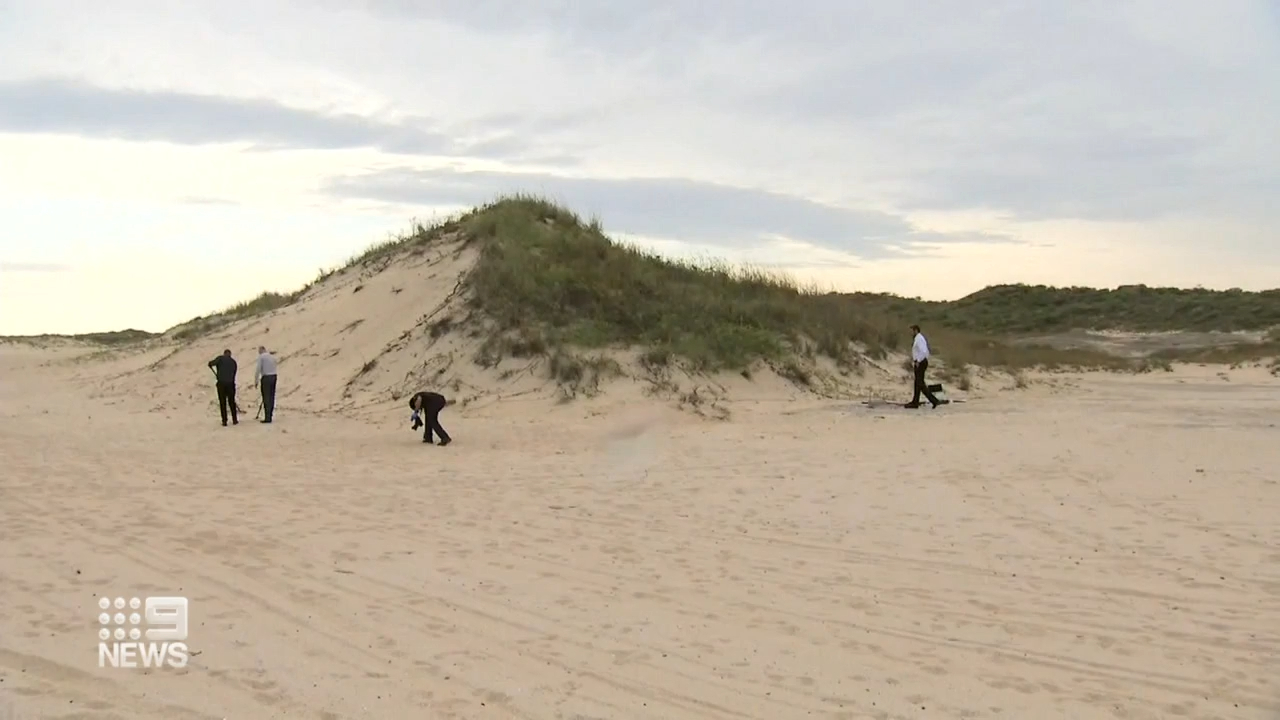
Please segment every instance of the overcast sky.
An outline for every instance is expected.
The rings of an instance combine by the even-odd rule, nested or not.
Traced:
[[[781,268],[826,287],[950,299],[1000,281],[1107,286],[1132,283],[1260,289],[1280,283],[1280,3],[1270,0],[894,0],[643,0],[90,1],[0,0],[0,333],[75,332],[133,327],[155,331],[270,289],[290,290],[388,234],[510,191],[541,192],[601,221],[613,233],[674,255],[721,258]]]

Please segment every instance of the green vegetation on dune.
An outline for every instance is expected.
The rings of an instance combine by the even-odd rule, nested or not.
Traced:
[[[1070,288],[1018,285],[1002,285],[989,287],[955,301],[939,303],[920,303],[920,313],[926,320],[957,329],[994,334],[1041,334],[1081,329],[1144,332],[1184,331],[1258,331],[1280,326],[1280,289],[1257,292],[1167,288],[1132,285],[1114,289]]]
[[[125,329],[127,330],[80,334],[72,336],[74,339],[106,345],[119,345],[132,343],[154,337],[153,333],[135,329]]]
[[[1014,343],[1010,339],[1080,329],[1153,330],[1257,330],[1280,325],[1280,290],[1263,292],[1187,290],[1133,286],[1110,290],[1013,285],[991,287],[953,302],[929,302],[884,294],[823,292],[800,286],[784,275],[714,263],[696,264],[669,260],[608,239],[597,222],[585,223],[571,211],[543,199],[520,196],[501,199],[432,227],[415,225],[411,234],[372,246],[338,269],[321,273],[316,283],[356,266],[369,271],[446,238],[460,238],[479,250],[479,260],[464,283],[469,313],[437,320],[433,336],[467,324],[483,344],[478,362],[489,365],[507,356],[547,355],[556,374],[570,377],[575,371],[563,360],[570,349],[630,348],[640,350],[647,365],[664,365],[679,358],[698,370],[744,370],[757,360],[773,361],[776,368],[795,368],[820,355],[847,369],[907,349],[909,323],[922,323],[945,370],[954,373],[968,365],[1010,369],[1065,366],[1149,369],[1181,356],[1165,352],[1140,363],[1091,350],[1068,350]],[[176,325],[164,334],[180,341],[199,337],[234,322],[285,307],[301,299],[311,285],[291,293],[268,292],[224,311]],[[1188,358],[1209,360],[1264,356],[1280,350],[1280,337],[1276,333],[1263,345],[1194,351]],[[101,342],[124,342],[129,332],[143,340],[152,334],[129,331],[103,334]]]
[[[890,351],[904,351],[910,340],[907,325],[918,318],[894,311],[888,302],[859,303],[846,296],[802,288],[783,275],[716,264],[699,265],[668,260],[609,240],[596,223],[585,224],[570,211],[541,199],[505,199],[468,214],[457,222],[456,229],[481,244],[481,259],[468,280],[471,302],[491,323],[490,345],[501,344],[513,354],[528,354],[566,346],[587,348],[626,347],[643,349],[648,362],[660,364],[679,356],[700,370],[742,370],[757,360],[787,361],[802,356],[825,356],[844,366],[856,365],[861,357],[880,358]],[[1012,346],[978,334],[934,326],[930,332],[931,341],[952,367],[968,364],[1012,368],[1036,366],[1120,366],[1128,363],[1098,352]]]
[[[46,334],[34,336],[17,336],[2,338],[9,340],[21,340],[60,339],[73,340],[107,346],[127,345],[153,338],[158,334],[136,329],[127,329],[125,330],[64,335],[54,334]]]
[[[226,309],[208,316],[198,317],[167,330],[164,334],[178,340],[191,340],[205,335],[239,320],[266,313],[292,304],[311,286],[309,285],[294,292],[288,293],[264,292],[252,299],[238,303]]]
[[[463,231],[482,242],[481,260],[468,280],[472,303],[492,321],[497,331],[546,346],[569,345],[590,348],[626,346],[647,348],[650,357],[681,356],[705,370],[739,369],[755,358],[779,359],[809,340],[824,353],[838,360],[849,355],[848,342],[862,340],[875,349],[899,347],[904,329],[816,294],[802,292],[783,276],[715,264],[699,265],[670,261],[608,239],[596,224],[584,224],[568,211],[540,200],[503,201],[462,220]]]

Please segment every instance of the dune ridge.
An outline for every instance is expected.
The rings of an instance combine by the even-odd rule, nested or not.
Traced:
[[[447,391],[465,406],[513,397],[577,398],[626,387],[709,417],[725,417],[730,398],[771,397],[888,398],[901,396],[908,379],[905,357],[910,312],[937,313],[937,308],[863,303],[798,285],[780,274],[724,266],[675,264],[611,241],[597,223],[585,223],[569,210],[539,198],[510,197],[373,247],[293,294],[269,293],[214,315],[192,319],[154,337],[130,331],[87,337],[85,372],[103,395],[143,392],[162,408],[208,396],[201,364],[227,348],[249,363],[259,344],[266,344],[283,363],[279,405],[306,412],[379,412],[414,390],[429,387]],[[942,325],[928,328],[935,375],[956,397],[1035,382],[1043,370],[1095,368],[1142,372],[1170,368],[1169,358],[1080,337],[1005,338]],[[1263,333],[1226,342],[1217,337],[1181,342],[1184,351],[1264,363],[1277,344]],[[1005,297],[1008,290],[982,295]]]
[[[211,406],[207,361],[228,348],[241,361],[241,387],[248,386],[255,347],[263,343],[281,360],[281,380],[276,403],[285,411],[352,414],[381,413],[417,389],[436,388],[456,398],[463,408],[518,397],[564,401],[610,391],[651,396],[702,415],[724,418],[729,396],[786,398],[807,395],[848,398],[899,393],[906,376],[900,356],[851,341],[832,357],[819,354],[810,338],[772,338],[761,328],[730,329],[724,347],[690,346],[695,333],[680,329],[668,343],[607,337],[593,348],[564,335],[581,329],[540,325],[536,308],[523,314],[524,295],[498,298],[504,318],[477,300],[477,275],[509,273],[520,268],[481,266],[482,253],[495,251],[493,216],[522,234],[530,224],[546,226],[554,243],[567,233],[567,252],[615,251],[627,264],[620,272],[665,262],[608,243],[597,227],[587,227],[564,209],[535,199],[505,200],[394,243],[377,245],[347,266],[288,296],[274,295],[279,306],[244,304],[225,313],[180,324],[159,336],[110,344],[84,342],[82,355],[62,361],[74,364],[96,397],[143,395],[160,411],[193,402]],[[713,280],[731,285],[757,283],[770,292],[798,294],[781,279],[761,274],[734,275],[722,268],[688,270],[670,266],[702,283],[701,273],[723,273]],[[905,333],[905,325],[880,319],[867,331],[888,336]],[[486,278],[490,297],[509,280]]]

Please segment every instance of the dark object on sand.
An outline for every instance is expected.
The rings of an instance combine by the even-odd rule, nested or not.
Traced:
[[[908,404],[882,399],[869,399],[863,401],[863,406],[872,410],[892,409],[903,410],[909,410],[932,407],[926,404],[913,407]],[[950,404],[964,403],[966,400],[952,400],[939,398],[939,406]]]

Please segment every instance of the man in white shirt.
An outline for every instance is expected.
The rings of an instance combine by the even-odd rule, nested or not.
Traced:
[[[262,406],[264,411],[263,423],[271,423],[273,418],[277,380],[277,359],[269,353],[263,345],[257,349],[259,353],[255,366],[255,388],[261,383]]]
[[[912,402],[905,404],[906,408],[918,408],[920,404],[920,397],[922,393],[935,409],[940,403],[927,386],[925,379],[930,353],[927,341],[918,325],[910,326],[914,336],[912,351],[912,358],[914,374],[914,392]]]

